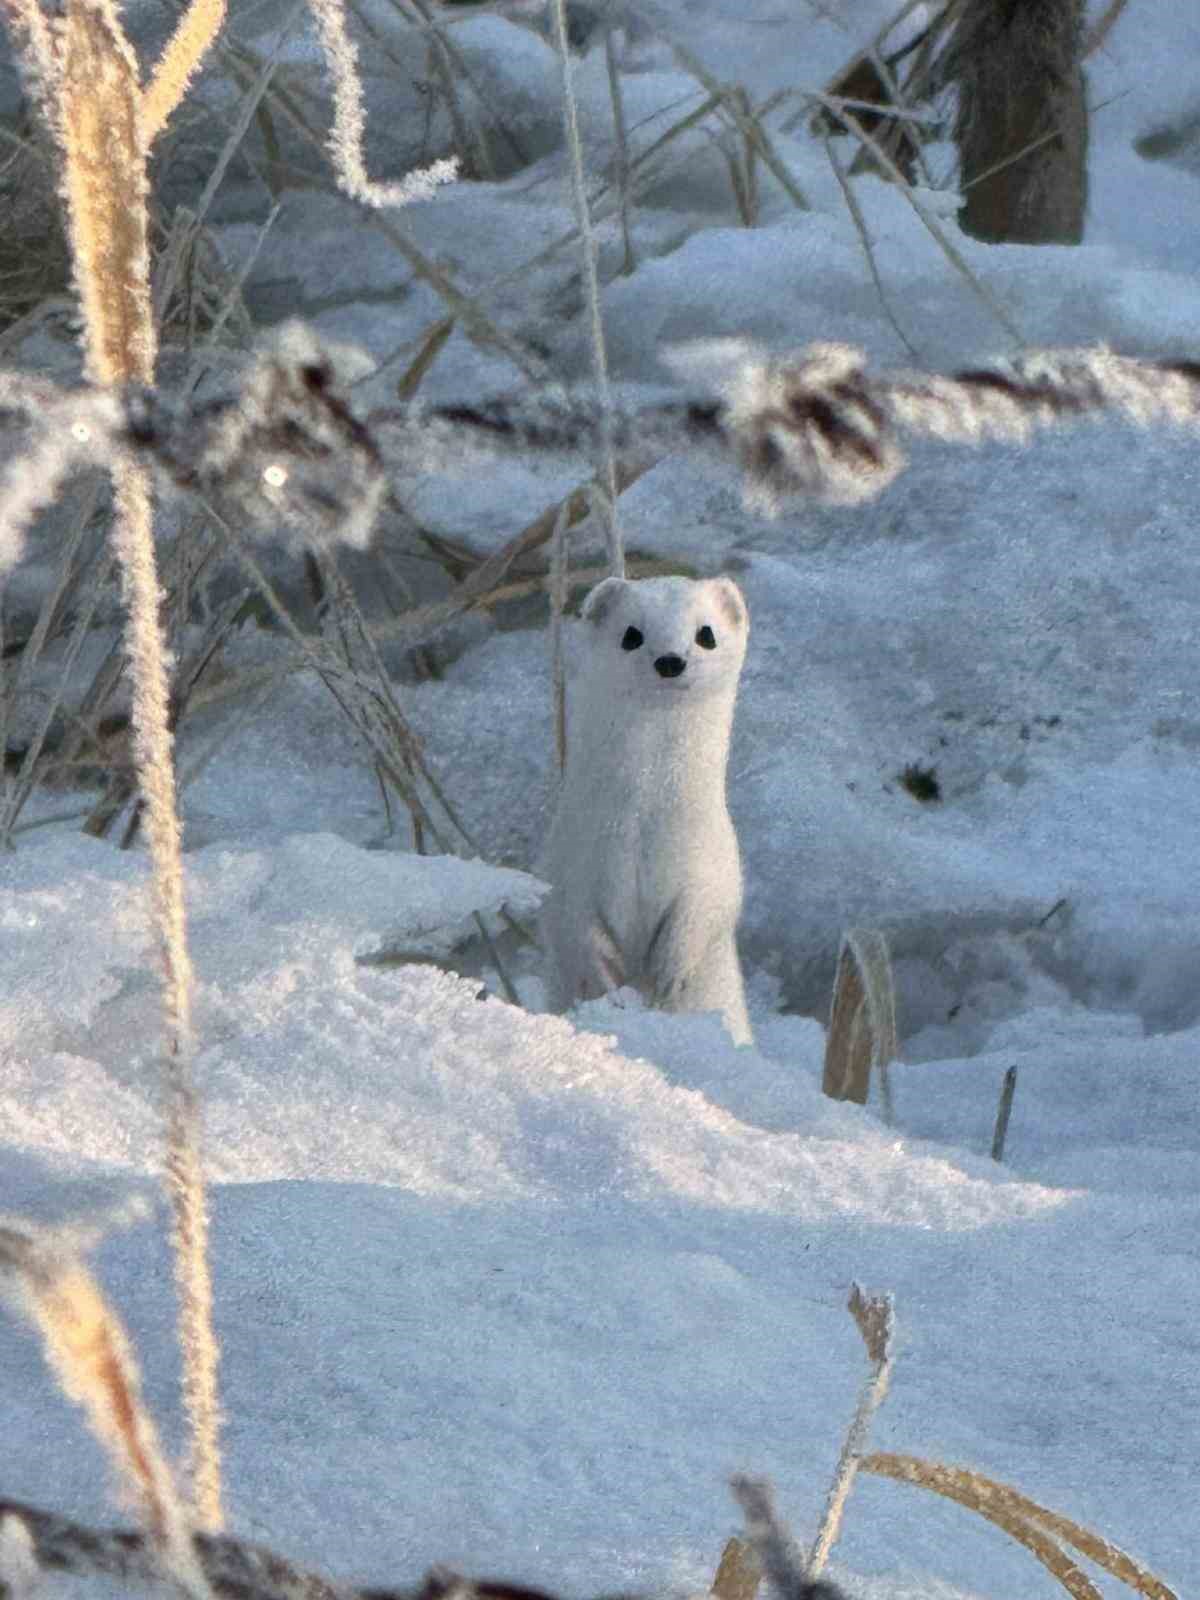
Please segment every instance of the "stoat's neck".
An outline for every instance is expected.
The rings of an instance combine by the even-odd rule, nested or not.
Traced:
[[[567,781],[600,787],[629,786],[631,797],[653,791],[660,794],[685,786],[724,798],[726,765],[737,688],[700,694],[669,690],[645,700],[622,699],[600,681],[577,683],[568,703],[567,736]]]

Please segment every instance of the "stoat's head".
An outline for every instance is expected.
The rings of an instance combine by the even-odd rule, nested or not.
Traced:
[[[675,694],[701,695],[735,689],[744,659],[748,635],[748,615],[743,595],[732,579],[691,580],[680,576],[637,580],[605,579],[589,593],[581,612],[587,644],[587,671],[595,670],[599,656],[605,679],[616,693],[626,692],[639,698]]]

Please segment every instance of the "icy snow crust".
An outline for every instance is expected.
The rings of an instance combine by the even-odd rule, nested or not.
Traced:
[[[1030,452],[923,450],[879,503],[852,510],[799,509],[770,525],[745,514],[727,473],[667,460],[621,499],[632,551],[737,573],[753,617],[730,778],[748,885],[742,940],[758,1046],[735,1052],[715,1019],[657,1016],[621,996],[558,1020],[503,1004],[495,975],[459,977],[478,913],[509,953],[523,997],[536,1009],[538,981],[505,929],[534,921],[551,749],[548,653],[540,631],[476,632],[441,680],[397,689],[487,863],[415,856],[388,829],[373,772],[316,682],[291,677],[185,792],[188,880],[232,1528],[337,1575],[375,1585],[411,1582],[434,1560],[580,1594],[707,1585],[734,1516],[725,1481],[737,1469],[769,1475],[801,1541],[809,1542],[866,1363],[843,1302],[851,1278],[896,1294],[901,1345],[874,1446],[974,1466],[1107,1533],[1185,1594],[1200,1590],[1196,1512],[1200,1200],[1200,717],[1196,710],[1200,591],[1194,442],[1103,427],[1046,440]],[[147,860],[46,821],[0,863],[0,1209],[55,1220],[138,1190],[156,1196],[162,1133],[155,954],[147,925]],[[659,347],[688,338],[747,334],[776,350],[831,336],[903,364],[825,154],[799,125],[776,144],[814,209],[800,213],[761,166],[762,223],[737,227],[725,157],[696,129],[633,206],[636,272],[610,281],[603,302],[614,377],[648,391],[666,380]],[[1196,172],[1135,155],[1134,139],[1195,112],[1200,25],[1189,9],[1130,7],[1088,70],[1094,112],[1089,237],[1078,250],[987,248],[957,236],[952,196],[926,191],[964,257],[1032,343],[1108,339],[1121,350],[1194,355],[1200,307]],[[587,375],[573,250],[522,268],[569,231],[554,57],[532,31],[490,15],[458,23],[454,38],[525,147],[495,182],[450,188],[398,224],[564,375]],[[365,395],[381,401],[444,306],[375,226],[338,198],[290,190],[248,285],[260,317],[299,312],[385,363]],[[856,1486],[832,1570],[854,1597],[1025,1600],[1043,1579],[1027,1554],[964,1510],[867,1477]],[[758,0],[671,0],[689,49],[759,100],[787,83],[819,88],[889,14],[883,4],[783,9]],[[114,1516],[101,1454],[48,1377],[32,1335],[2,1322],[4,1493],[100,1523]],[[892,1069],[896,1122],[820,1095],[827,995],[841,929],[886,926],[895,952],[905,1062]],[[854,179],[896,316],[929,365],[979,362],[1008,340],[892,188]],[[102,1246],[97,1266],[144,1360],[148,1400],[181,1454],[170,1268],[161,1217]],[[490,552],[587,472],[504,464],[403,488],[424,523]],[[630,40],[622,61],[635,154],[700,101],[663,46]],[[525,382],[502,352],[482,353],[457,329],[425,381],[431,399],[472,398]],[[366,52],[381,176],[409,161],[420,96]],[[234,268],[255,244],[267,201],[236,174],[217,202],[217,238]],[[584,135],[597,184],[613,154],[603,50],[578,63]],[[1020,1070],[1004,1165],[987,1157],[1000,1082]],[[935,769],[942,801],[922,806],[899,781],[907,765]],[[274,646],[248,628],[227,666],[262,665]],[[368,16],[423,62],[389,4]],[[621,247],[612,222],[599,229],[606,277]],[[33,822],[65,809],[59,794],[26,809]],[[247,15],[269,44],[278,10]],[[42,582],[36,553],[13,596]]]

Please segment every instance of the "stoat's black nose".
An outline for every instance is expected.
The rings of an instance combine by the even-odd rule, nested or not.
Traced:
[[[676,678],[684,672],[687,662],[681,657],[674,654],[669,654],[657,658],[654,663],[656,671],[665,678]]]

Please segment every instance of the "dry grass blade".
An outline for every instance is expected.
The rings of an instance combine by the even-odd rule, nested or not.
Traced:
[[[669,128],[630,162],[629,173],[634,182],[631,196],[660,174],[657,170],[649,171],[653,158],[722,105],[721,95],[709,97]],[[563,250],[575,244],[579,236],[578,228],[571,228],[510,272],[496,280],[496,286],[504,286],[518,281],[539,269]],[[609,186],[602,185],[596,191],[591,201],[593,220],[598,223],[612,215],[619,205],[619,198],[602,206],[599,198],[606,193]]]
[[[631,195],[628,132],[613,31],[611,27],[605,34],[605,55],[610,99],[613,115],[615,142],[615,183],[623,246],[622,274],[628,276],[635,270],[636,262],[633,246],[630,217]]]
[[[271,52],[262,64],[256,76],[246,85],[235,116],[217,159],[213,164],[197,202],[192,228],[193,234],[200,229],[225,178],[229,165],[240,147],[251,122],[262,106],[279,66],[280,58],[290,40],[294,28],[304,10],[304,0],[298,0],[283,20]]]
[[[936,217],[920,199],[893,159],[877,140],[868,132],[842,102],[827,94],[817,93],[812,97],[826,108],[870,153],[897,186],[956,271],[960,274],[1018,347],[1026,342],[1020,329],[996,297],[971,269]]]
[[[971,1509],[1007,1533],[1026,1548],[1063,1586],[1075,1600],[1102,1600],[1099,1590],[1050,1536],[1006,1508],[991,1505],[966,1483],[956,1482],[959,1474],[938,1464],[885,1454],[868,1456],[860,1463],[861,1469],[930,1489]],[[969,1480],[973,1474],[960,1475]]]
[[[423,756],[421,743],[403,714],[375,640],[351,588],[339,570],[331,554],[325,553],[319,559],[320,569],[333,600],[333,607],[343,642],[343,651],[359,704],[359,719],[378,754],[384,755],[383,770],[390,772],[396,762],[404,769],[414,793],[417,777],[423,778],[459,836],[476,855],[478,849]],[[357,665],[350,639],[358,640],[367,658],[365,665]],[[443,851],[451,848],[443,831],[435,828],[435,835]],[[518,1005],[519,1000],[510,986],[509,998]],[[507,978],[497,962],[502,982],[507,985]],[[421,814],[428,821],[428,811]]]
[[[429,779],[430,775],[420,762],[416,742],[384,683],[371,683],[348,657],[341,660],[325,641],[315,641],[306,634],[238,531],[210,505],[209,509],[214,525],[299,651],[307,666],[315,671],[348,721],[371,751],[379,773],[386,776],[409,809],[418,843],[426,830],[444,851],[451,848],[444,835],[415,786],[417,772]],[[443,801],[443,807],[450,814],[450,807]]]
[[[753,1548],[734,1535],[728,1541],[723,1551],[711,1588],[711,1593],[719,1600],[755,1600],[762,1576],[762,1566]]]
[[[1177,1600],[1175,1593],[1167,1584],[1143,1567],[1110,1541],[1059,1513],[1050,1510],[1010,1489],[1006,1498],[1018,1511],[1022,1511],[1139,1594],[1150,1600]]]
[[[462,105],[458,84],[442,31],[435,24],[429,28],[428,61],[441,89],[450,119],[460,162],[465,163],[464,175],[485,180],[495,180],[496,169],[485,132],[479,124],[468,119]]]
[[[78,610],[63,659],[54,691],[50,694],[29,744],[9,795],[0,828],[0,846],[8,847],[20,814],[45,770],[43,754],[54,719],[63,705],[81,652],[88,639],[96,606],[112,574],[113,562],[100,556],[86,582],[80,585],[77,595]]]
[[[749,110],[736,91],[724,88],[693,52],[675,37],[670,37],[670,46],[681,67],[697,79],[708,92],[723,103],[745,139],[749,149],[756,150],[798,210],[810,210],[809,202],[776,150],[760,119]]]
[[[0,1226],[0,1268],[11,1294],[42,1335],[48,1360],[65,1394],[84,1409],[92,1429],[116,1466],[123,1486],[129,1492],[175,1586],[193,1598],[207,1595],[207,1586],[194,1558],[186,1513],[177,1492],[154,1425],[142,1401],[139,1371],[128,1338],[92,1276],[77,1258],[63,1250],[53,1238],[8,1225]]]
[[[886,938],[878,930],[852,929],[845,933],[838,959],[824,1063],[823,1092],[833,1098],[867,1104],[872,1068],[884,1068],[897,1054],[894,989]]]
[[[418,22],[429,40],[437,64],[439,80],[449,97],[449,111],[455,126],[468,120],[460,102],[458,87],[461,81],[470,88],[475,101],[489,121],[493,130],[508,147],[516,169],[527,167],[533,159],[510,122],[497,111],[493,96],[475,73],[443,24],[452,14],[443,6],[431,7],[426,0],[409,0]],[[490,166],[492,159],[483,129],[475,123],[472,128],[473,141]],[[411,20],[407,11],[401,8],[406,20]]]
[[[228,283],[221,303],[217,310],[204,342],[206,347],[215,347],[222,336],[227,322],[236,312],[240,336],[248,338],[252,327],[242,299],[244,289],[262,248],[282,209],[282,203],[276,202],[270,209],[256,233],[253,243],[240,264],[236,273]]]
[[[1174,1590],[1101,1536],[1044,1507],[1014,1489],[971,1470],[892,1453],[876,1453],[861,1459],[860,1469],[929,1489],[967,1507],[1003,1528],[1033,1553],[1078,1600],[1099,1600],[1099,1591],[1044,1530],[1050,1529],[1148,1600],[1179,1600]]]
[[[28,675],[37,664],[49,639],[56,636],[62,624],[69,600],[78,603],[77,590],[84,574],[80,571],[79,552],[99,500],[99,480],[95,476],[80,498],[71,519],[69,531],[63,541],[54,583],[44,596],[33,628],[21,649],[13,684],[14,692],[20,690]]]
[[[424,379],[452,334],[457,321],[452,315],[438,320],[426,333],[416,354],[397,384],[397,398],[404,402],[415,395]]]
[[[534,573],[501,584],[474,602],[480,610],[490,610],[501,605],[543,594],[550,596],[554,593],[554,564],[552,556],[547,571]],[[627,563],[627,577],[642,578],[666,576],[696,576],[696,572],[680,562],[653,558],[633,557]],[[567,577],[567,592],[564,607],[575,594],[581,597],[607,575],[607,565],[594,563],[569,570]]]
[[[188,712],[196,690],[225,640],[244,621],[249,590],[244,590],[231,597],[209,617],[200,638],[186,650],[178,653],[171,686],[168,721],[173,736]],[[83,827],[84,833],[103,838],[137,789],[130,772],[116,772],[110,780],[107,791],[96,804]],[[121,848],[128,849],[134,841],[145,813],[145,802],[139,799],[121,841]],[[187,586],[175,585],[177,592],[170,597],[178,608],[179,602],[178,590]]]
[[[180,20],[155,69],[150,82],[143,94],[141,104],[143,137],[147,150],[186,94],[193,75],[222,28],[226,13],[226,0],[193,0]]]
[[[393,620],[372,624],[375,637],[397,640],[405,650],[416,649],[451,620],[480,603],[499,586],[515,560],[551,541],[564,505],[568,507],[564,527],[568,530],[590,515],[591,502],[587,485],[575,490],[562,501],[549,507],[503,546],[482,562],[448,599],[417,608]],[[656,463],[644,461],[632,464],[617,462],[617,484],[619,493],[635,482]]]
[[[534,382],[543,383],[550,381],[552,375],[547,363],[491,319],[478,299],[460,288],[443,268],[422,250],[393,222],[382,217],[375,217],[375,225],[404,257],[413,270],[430,285],[446,304],[449,312],[459,320],[468,336],[484,348],[494,348],[509,356],[519,370]]]
[[[823,140],[827,156],[863,248],[865,258],[882,308],[898,338],[912,359],[920,360],[919,353],[899,323],[886,291],[880,274],[873,244],[857,196],[844,171],[831,139],[827,135]]]

